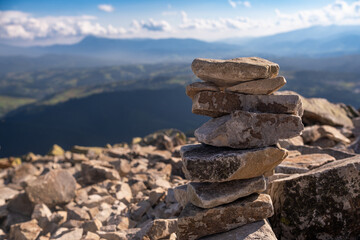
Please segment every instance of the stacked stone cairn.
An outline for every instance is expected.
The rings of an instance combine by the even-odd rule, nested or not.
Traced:
[[[193,100],[192,113],[213,117],[195,131],[195,137],[202,144],[188,145],[181,147],[181,155],[183,162],[183,170],[187,179],[191,181],[187,186],[179,187],[175,193],[185,206],[178,219],[178,236],[179,240],[204,239],[243,239],[251,233],[262,239],[277,239],[266,220],[273,215],[273,206],[270,196],[265,194],[267,177],[273,173],[273,169],[287,157],[287,150],[280,148],[277,144],[280,139],[286,139],[298,136],[304,128],[301,119],[303,112],[301,100],[297,95],[272,94],[286,83],[285,77],[278,76],[279,70],[278,64],[256,57],[246,57],[227,60],[195,59],[192,64],[192,69],[196,76],[205,82],[196,82],[187,86],[186,93]],[[256,231],[262,231],[262,235],[257,235]],[[183,190],[183,197],[178,196]]]

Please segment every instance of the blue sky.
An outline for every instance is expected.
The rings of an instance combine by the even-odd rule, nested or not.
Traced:
[[[119,38],[165,38],[169,37],[184,38],[194,38],[211,41],[226,38],[259,36],[268,35],[319,25],[329,25],[333,24],[346,25],[360,25],[360,0],[315,0],[280,0],[276,1],[262,0],[169,0],[134,0],[130,1],[116,0],[0,0],[0,41],[31,45],[75,42],[87,35],[94,35],[102,37]]]

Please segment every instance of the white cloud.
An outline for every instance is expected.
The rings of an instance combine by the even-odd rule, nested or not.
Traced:
[[[114,7],[112,5],[106,4],[100,4],[99,6],[98,4],[98,9],[102,11],[108,12],[112,12],[114,11]]]
[[[121,35],[127,31],[123,28],[117,28],[111,25],[105,27],[96,22],[94,22],[97,18],[93,16],[75,16],[43,17],[39,18],[33,17],[29,14],[17,11],[0,11],[0,38],[9,39],[17,38],[30,40],[40,38],[46,38],[69,37],[90,35],[103,36]]]
[[[236,8],[238,6],[243,6],[249,8],[251,7],[251,3],[248,1],[236,1],[228,0],[229,3],[232,8]]]
[[[140,20],[142,21],[135,20],[134,19],[132,24],[135,31],[140,31],[138,30],[144,29],[149,31],[162,32],[168,32],[172,30],[172,28],[170,24],[166,21],[162,20],[158,21],[153,20],[155,19],[150,18],[148,21]]]

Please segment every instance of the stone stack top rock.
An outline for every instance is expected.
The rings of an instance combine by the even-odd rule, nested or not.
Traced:
[[[274,78],[278,75],[279,71],[279,65],[268,60],[256,57],[242,57],[228,60],[206,59],[202,58],[198,58],[193,61],[191,66],[194,73],[197,77],[206,82],[210,82],[214,83],[217,87],[230,87],[246,81],[254,80],[259,79],[267,79]]]

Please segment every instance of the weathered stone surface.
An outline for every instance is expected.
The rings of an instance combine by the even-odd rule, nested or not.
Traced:
[[[50,150],[49,149],[48,155],[53,156],[60,156],[64,155],[65,152],[64,149],[59,146],[60,145],[54,144]]]
[[[307,155],[302,155],[290,158],[286,158],[282,163],[275,168],[276,173],[283,173],[287,174],[300,173],[308,172],[309,170],[317,168],[323,165],[336,160],[335,158],[327,154],[309,154]]]
[[[193,99],[192,110],[193,113],[213,117],[218,117],[226,115],[238,110],[253,112],[273,113],[280,114],[292,114],[302,116],[303,112],[301,100],[299,96],[295,95],[247,95],[236,93],[203,91],[195,95]]]
[[[275,78],[261,79],[240,83],[236,85],[226,88],[226,91],[241,93],[245,94],[260,95],[269,95],[274,92],[278,90],[286,84],[286,80],[284,77],[280,76]]]
[[[49,239],[54,240],[79,240],[82,238],[83,230],[84,229],[79,228],[69,229],[65,228],[61,228],[56,231],[56,233]]]
[[[154,240],[163,239],[170,236],[170,234],[176,232],[177,230],[177,219],[155,219],[147,224],[138,232],[137,233],[133,239],[134,240],[138,240],[149,239]]]
[[[327,125],[315,125],[313,126],[305,127],[301,135],[305,143],[309,143],[314,142],[322,138],[327,138],[336,142],[337,143],[341,142],[342,143],[349,144],[350,140],[346,137],[337,129],[331,126]]]
[[[210,82],[195,82],[186,86],[186,93],[192,100],[196,94],[203,91],[208,91],[217,92],[221,90],[214,84]]]
[[[302,155],[311,154],[316,154],[314,153],[323,154],[327,154],[332,156],[337,160],[339,160],[356,156],[356,154],[351,153],[337,149],[329,148],[324,148],[313,146],[303,145],[305,146],[297,146],[291,145],[293,146],[289,146],[288,150],[290,150],[299,151]]]
[[[3,186],[4,187],[0,187],[0,199],[3,200],[7,200],[11,199],[16,196],[19,192],[19,191]]]
[[[48,207],[52,207],[59,204],[63,204],[71,201],[75,197],[76,183],[74,178],[68,171],[64,170],[53,170],[48,173],[39,177],[34,181],[29,184],[26,188],[26,192],[30,200],[34,203],[45,203]]]
[[[230,230],[252,222],[267,218],[273,215],[272,201],[269,195],[261,194],[253,194],[253,195],[243,198],[231,203],[208,209],[199,208],[191,204],[188,204],[181,213],[178,219],[178,231],[177,235],[179,240],[187,239],[188,240],[197,239],[201,237]]]
[[[262,221],[253,222],[227,232],[216,234],[214,235],[201,238],[201,240],[277,240],[277,239],[270,225],[267,221],[268,220],[260,220]]]
[[[181,153],[184,165],[183,170],[187,179],[192,181],[207,182],[221,182],[239,179],[245,179],[257,177],[274,168],[287,156],[287,150],[276,147],[269,147],[258,149],[245,150],[226,148],[221,148],[198,144],[193,145],[187,145],[181,148]]]
[[[270,187],[269,192],[273,200],[275,212],[274,217],[270,219],[274,231],[279,239],[355,239],[360,233],[359,223],[360,215],[360,207],[359,203],[360,195],[360,156],[350,158],[333,162],[304,174],[296,175],[273,181]]]
[[[37,222],[34,218],[33,220],[27,222],[16,224],[11,226],[9,238],[11,240],[36,240],[40,233],[42,229],[38,226]]]
[[[216,183],[202,183],[192,182],[187,185],[187,193],[189,201],[194,205],[198,207],[205,208],[211,208],[232,202],[240,198],[248,196],[254,193],[260,193],[266,190],[266,179],[262,176],[256,178],[240,180],[235,180],[226,182]]]
[[[198,58],[193,61],[191,66],[192,70],[197,77],[207,82],[211,82],[215,84],[219,87],[223,87],[232,86],[241,82],[250,80],[259,79],[272,78],[277,76],[279,72],[279,65],[262,58],[254,57],[243,57],[234,59],[224,60],[208,59]]]
[[[309,125],[313,125],[318,123],[327,125],[336,126],[346,126],[353,127],[352,121],[347,115],[345,110],[339,106],[335,104],[331,103],[327,100],[323,98],[305,98],[298,94],[301,98],[303,104],[304,112],[303,118],[303,122]],[[297,94],[297,93],[290,91],[280,91],[274,93],[277,95],[282,95]]]
[[[195,131],[195,136],[199,142],[218,147],[228,147],[244,149],[251,148],[262,147],[276,144],[280,139],[291,138],[300,134],[303,129],[303,125],[300,117],[292,115],[282,114],[259,113],[255,113],[240,111],[236,111],[227,116],[211,119]]]
[[[360,136],[360,117],[359,117],[352,119],[354,127],[354,131],[353,132],[356,137]]]
[[[31,217],[32,219],[36,219],[38,221],[38,225],[42,228],[44,229],[49,222],[50,222],[51,212],[49,208],[44,204],[36,204],[32,213]]]

